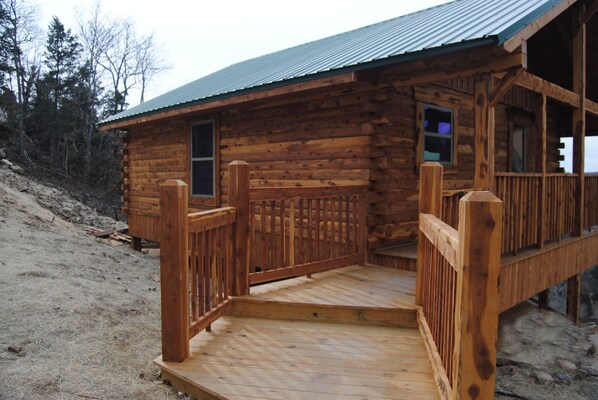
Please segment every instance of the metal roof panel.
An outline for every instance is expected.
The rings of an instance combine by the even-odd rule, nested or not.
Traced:
[[[433,49],[491,38],[498,44],[503,43],[537,18],[558,4],[561,0],[458,0],[420,11],[269,54],[235,64],[161,95],[106,119],[102,124],[155,113],[162,110],[200,102],[206,102],[217,97],[268,86],[307,77],[316,78],[323,74],[352,67],[363,67],[370,63],[412,54],[426,50]]]

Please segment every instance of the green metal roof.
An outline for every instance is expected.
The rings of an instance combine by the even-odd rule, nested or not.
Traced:
[[[419,57],[434,51],[451,51],[460,48],[492,43],[500,45],[543,14],[558,4],[561,0],[459,0],[340,34],[290,48],[235,64],[180,87],[106,119],[101,124],[111,123],[182,107],[292,83],[398,62]]]

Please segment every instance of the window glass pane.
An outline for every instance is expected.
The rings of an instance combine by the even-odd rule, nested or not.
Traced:
[[[192,158],[196,158],[213,157],[213,123],[208,123],[204,124],[192,125]]]
[[[434,133],[438,133],[436,134],[451,136],[452,132],[452,112],[448,110],[441,110],[434,108],[426,107],[424,110],[424,128],[425,132]]]
[[[426,136],[425,139],[424,157],[424,161],[436,161],[444,163],[452,163],[452,140],[449,138],[442,138],[438,137]]]
[[[213,196],[214,194],[214,166],[212,160],[207,160],[203,161],[192,161],[192,195]]]

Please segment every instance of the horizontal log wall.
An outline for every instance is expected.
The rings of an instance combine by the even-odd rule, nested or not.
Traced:
[[[188,180],[188,136],[190,121],[215,119],[220,135],[220,170],[219,183],[220,205],[227,205],[228,163],[236,159],[246,160],[251,166],[251,186],[305,186],[370,184],[368,215],[370,249],[415,240],[417,232],[419,174],[416,162],[417,141],[416,126],[417,103],[429,103],[456,109],[458,142],[457,166],[445,168],[444,190],[472,188],[473,169],[474,119],[471,93],[473,89],[472,79],[456,79],[439,84],[398,88],[382,85],[355,84],[275,99],[268,102],[189,116],[183,118],[131,128],[126,136],[124,198],[132,235],[157,240],[158,184],[167,179]],[[528,92],[518,89],[505,95],[505,102],[497,105],[496,171],[506,170],[508,163],[509,107],[529,108],[532,103]],[[201,208],[191,205],[191,211]]]

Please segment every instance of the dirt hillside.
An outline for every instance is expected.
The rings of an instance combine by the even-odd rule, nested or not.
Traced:
[[[0,399],[171,399],[185,397],[162,383],[152,360],[160,354],[159,259],[154,256],[132,252],[128,246],[115,244],[85,233],[86,224],[106,229],[115,226],[116,222],[79,203],[59,188],[48,187],[0,166]],[[525,304],[501,316],[497,399],[566,400],[598,399],[598,335],[595,323],[588,323],[576,328],[563,316]]]
[[[116,246],[85,233],[83,227],[88,224],[108,229],[115,222],[96,214],[58,189],[49,188],[24,178],[5,168],[0,168],[0,399],[165,399],[177,397],[171,388],[161,384],[151,361],[160,353],[159,286],[159,260],[155,257],[133,252],[125,245]],[[75,225],[52,212],[48,208],[79,224]]]

